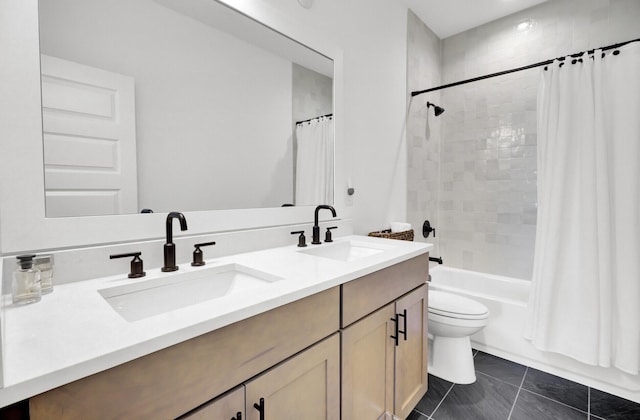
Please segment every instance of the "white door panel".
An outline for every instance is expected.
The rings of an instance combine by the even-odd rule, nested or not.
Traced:
[[[47,217],[137,213],[137,175],[135,119],[134,78],[48,56],[41,55],[42,81],[46,207]]]
[[[62,209],[69,208],[73,209],[78,208],[82,208],[82,215],[86,216],[101,215],[109,212],[113,214],[117,212],[119,203],[121,200],[119,196],[119,192],[115,190],[105,190],[101,191],[76,189],[71,191],[59,191],[51,190],[47,191],[47,205],[55,209]],[[59,216],[66,216],[66,214],[60,214]]]
[[[69,167],[80,168],[84,167],[115,171],[118,169],[118,161],[119,149],[118,142],[112,139],[105,139],[95,138],[65,134],[53,134],[49,133],[44,135],[44,144],[47,168],[52,169],[55,167]]]

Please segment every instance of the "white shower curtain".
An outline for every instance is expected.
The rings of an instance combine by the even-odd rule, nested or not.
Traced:
[[[634,375],[640,373],[640,43],[636,42],[620,48],[620,55],[612,56],[609,51],[604,59],[597,50],[593,59],[583,54],[582,63],[571,64],[571,57],[561,68],[558,61],[542,72],[538,94],[538,211],[532,291],[529,303],[529,318],[525,334],[537,348],[566,355],[587,364],[605,367],[614,367]]]
[[[334,169],[334,140],[333,119],[329,117],[321,117],[296,126],[297,153],[296,164],[295,195],[296,205],[316,205],[333,203]]]

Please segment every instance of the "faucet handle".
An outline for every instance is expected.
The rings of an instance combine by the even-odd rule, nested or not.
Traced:
[[[436,233],[436,229],[433,227],[431,225],[429,221],[430,220],[425,220],[423,224],[423,237],[426,238],[428,237],[431,232],[433,232],[433,235],[435,239]]]
[[[217,243],[215,242],[208,242],[204,243],[194,244],[195,249],[193,253],[193,261],[191,262],[191,266],[202,266],[206,264],[203,257],[203,252],[200,248],[204,246],[209,246],[214,245]]]
[[[334,227],[328,227],[326,228],[325,241],[323,242],[333,242],[331,230],[333,229],[337,229],[337,226],[332,226]]]
[[[130,268],[130,272],[128,275],[129,278],[137,278],[144,277],[146,274],[143,267],[143,260],[140,258],[141,252],[134,252],[132,253],[114,254],[110,255],[110,259],[114,259],[128,257],[134,257],[131,261]]]
[[[297,231],[291,232],[292,235],[297,234],[299,234],[299,241],[297,246],[300,247],[307,247],[305,234],[304,230],[302,231]]]

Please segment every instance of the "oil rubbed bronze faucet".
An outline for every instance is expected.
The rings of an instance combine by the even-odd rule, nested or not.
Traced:
[[[162,272],[169,272],[178,270],[180,268],[176,265],[175,258],[175,244],[173,243],[172,222],[176,217],[179,220],[181,231],[187,231],[187,224],[185,216],[179,212],[170,212],[167,217],[166,222],[166,242],[164,246],[164,265],[161,269]]]
[[[318,205],[315,210],[314,219],[313,233],[312,244],[321,244],[320,237],[320,231],[318,217],[319,210],[324,209],[331,210],[333,217],[337,216],[335,209],[329,205]]]

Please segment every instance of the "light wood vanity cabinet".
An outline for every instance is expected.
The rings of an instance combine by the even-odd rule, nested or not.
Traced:
[[[342,419],[376,419],[393,414],[402,419],[406,418],[427,390],[427,308],[428,290],[425,282],[428,276],[428,254],[391,267],[368,276],[343,285],[342,398],[343,410]],[[372,308],[376,311],[351,324],[345,324]],[[383,293],[386,305],[376,308],[380,301]],[[364,284],[367,280],[373,281],[370,285]],[[384,283],[391,285],[385,289]]]
[[[245,391],[244,386],[240,386],[232,391],[208,403],[179,419],[184,420],[208,420],[212,419],[229,420],[236,420],[245,419]]]
[[[394,326],[391,320],[395,315],[394,304],[390,304],[342,331],[342,419],[378,419],[387,412],[393,412],[394,352],[394,342],[388,337],[394,333]]]
[[[342,314],[341,327],[343,328],[364,317],[412,290],[424,284],[428,278],[428,254],[424,254],[375,272],[368,275],[351,281],[342,285]]]
[[[159,419],[176,418],[202,405],[338,331],[339,327],[339,287],[335,287],[225,327],[68,384],[31,398],[30,403],[31,419],[96,419],[100,418]]]
[[[397,314],[405,314],[406,325],[404,325],[405,334],[399,339],[399,343],[395,348],[395,387],[394,414],[404,419],[408,416],[427,390],[427,367],[428,361],[427,357],[428,341],[427,335],[428,295],[428,289],[426,284],[395,302]]]
[[[268,420],[289,419],[322,420],[338,420],[340,416],[340,340],[338,332],[329,338],[321,342],[252,380],[246,383],[247,419],[251,420],[270,419]],[[259,405],[264,412],[264,416],[260,418],[260,411],[254,406]]]
[[[180,417],[191,420],[210,418],[230,420],[241,413],[242,419],[261,420],[260,412],[253,406],[264,407],[264,419],[373,420],[392,414],[405,419],[426,390],[427,337],[426,333],[428,258],[425,254],[316,294],[46,392],[30,399],[31,419],[148,418],[167,419]],[[398,346],[391,336],[396,334],[396,319],[400,331],[407,331],[407,338],[399,334]]]
[[[340,341],[339,334],[337,333],[251,380],[235,390],[184,416],[179,420],[238,420],[238,412],[242,419],[252,420],[269,419],[281,419],[336,420],[340,418]]]

